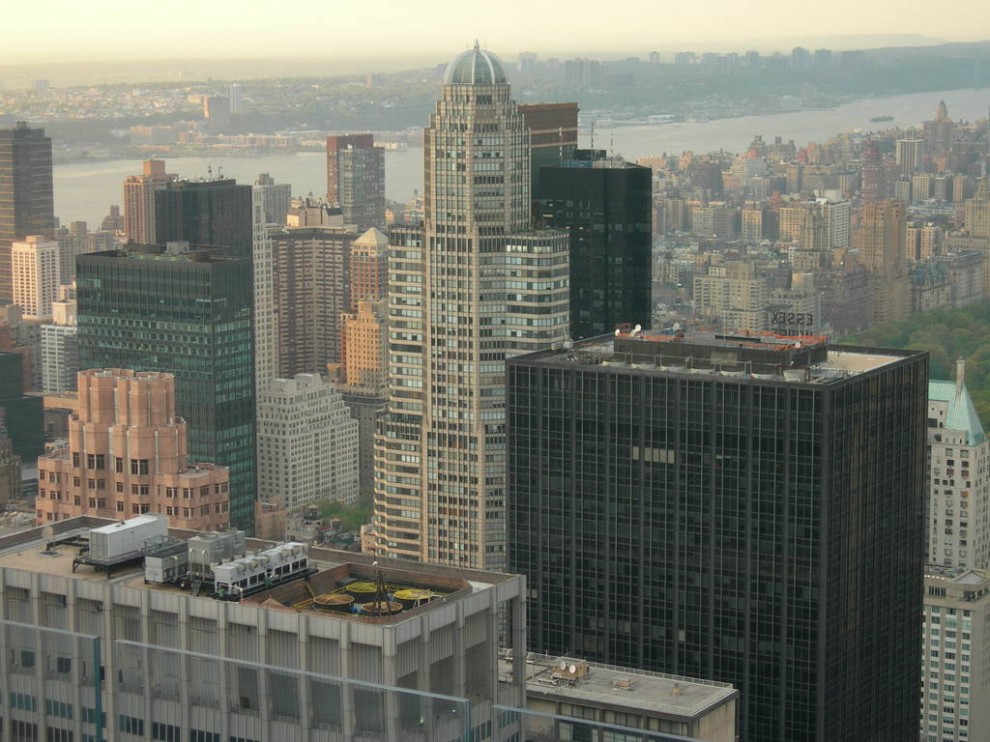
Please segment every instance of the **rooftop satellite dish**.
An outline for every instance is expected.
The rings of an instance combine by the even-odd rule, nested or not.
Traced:
[[[559,668],[563,670],[567,669],[567,665],[566,661],[562,660],[560,660],[559,664]]]
[[[571,674],[575,674],[577,669],[575,664],[571,664],[568,668],[569,673]]]
[[[614,332],[614,334],[617,338],[620,334],[620,329],[617,327]]]

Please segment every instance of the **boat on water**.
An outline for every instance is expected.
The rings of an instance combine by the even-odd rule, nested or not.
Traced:
[[[877,123],[893,121],[894,117],[890,115],[884,115],[880,116],[877,116],[870,119],[870,123]]]

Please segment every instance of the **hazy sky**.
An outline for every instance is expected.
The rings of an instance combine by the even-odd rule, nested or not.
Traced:
[[[912,0],[829,0],[820,3],[789,0],[714,0],[691,2],[672,0],[411,0],[316,0],[310,3],[263,0],[23,0],[8,2],[4,10],[4,62],[35,62],[69,58],[100,59],[127,57],[300,56],[379,58],[413,55],[444,61],[474,40],[511,61],[519,51],[532,50],[541,53],[603,50],[649,51],[691,47],[720,46],[788,49],[796,42],[837,35],[915,34],[950,41],[990,38],[990,3],[985,0],[945,0],[935,3]]]

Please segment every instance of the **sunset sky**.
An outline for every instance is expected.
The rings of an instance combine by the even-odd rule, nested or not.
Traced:
[[[648,0],[500,0],[482,3],[447,0],[355,2],[351,0],[322,0],[310,3],[289,3],[267,0],[36,0],[9,3],[4,12],[4,63],[32,63],[75,58],[91,60],[143,57],[308,57],[389,58],[413,56],[443,61],[478,37],[482,45],[511,60],[520,51],[531,50],[542,54],[626,50],[630,53],[706,47],[780,49],[837,36],[920,34],[932,40],[965,41],[990,37],[990,4],[982,0],[946,0],[934,5],[911,0],[894,4],[889,0],[831,0],[827,3],[796,3],[791,0],[709,0],[703,3]],[[834,48],[855,46],[855,40],[845,39]]]

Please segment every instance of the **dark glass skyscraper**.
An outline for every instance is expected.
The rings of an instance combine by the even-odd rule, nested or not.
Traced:
[[[229,254],[251,259],[253,231],[252,210],[252,188],[248,185],[239,185],[232,179],[217,180],[193,181],[184,180],[168,182],[165,187],[155,193],[155,239],[160,244],[175,241],[185,241],[195,245],[221,246]]]
[[[33,235],[39,235],[52,240],[54,233],[52,151],[51,139],[45,136],[43,129],[32,129],[24,122],[18,122],[13,129],[0,129],[0,305],[13,302],[11,248],[12,242]]]
[[[253,337],[253,306],[250,261],[209,251],[182,253],[168,252],[154,246],[136,246],[131,249],[82,255],[77,258],[78,339],[81,368],[122,368],[173,373],[176,380],[176,412],[189,423],[189,458],[230,467],[231,521],[236,528],[252,529],[255,493],[255,415]]]
[[[529,635],[531,650],[733,683],[741,692],[740,738],[750,742],[905,740],[917,737],[924,549],[927,353],[828,346],[819,338],[635,335],[592,339],[568,348],[508,360],[508,490],[510,570],[527,576]]]
[[[345,224],[356,224],[361,232],[372,227],[383,228],[385,215],[385,179],[384,148],[374,146],[374,134],[353,134],[349,135],[332,135],[327,138],[327,197],[330,202],[339,204],[343,214]]]
[[[568,230],[570,249],[570,294],[571,336],[576,339],[612,332],[618,324],[629,323],[649,327],[652,310],[651,290],[652,212],[652,174],[651,169],[604,156],[604,151],[577,150],[574,159],[564,165],[541,168],[537,198],[537,220],[551,227]]]

